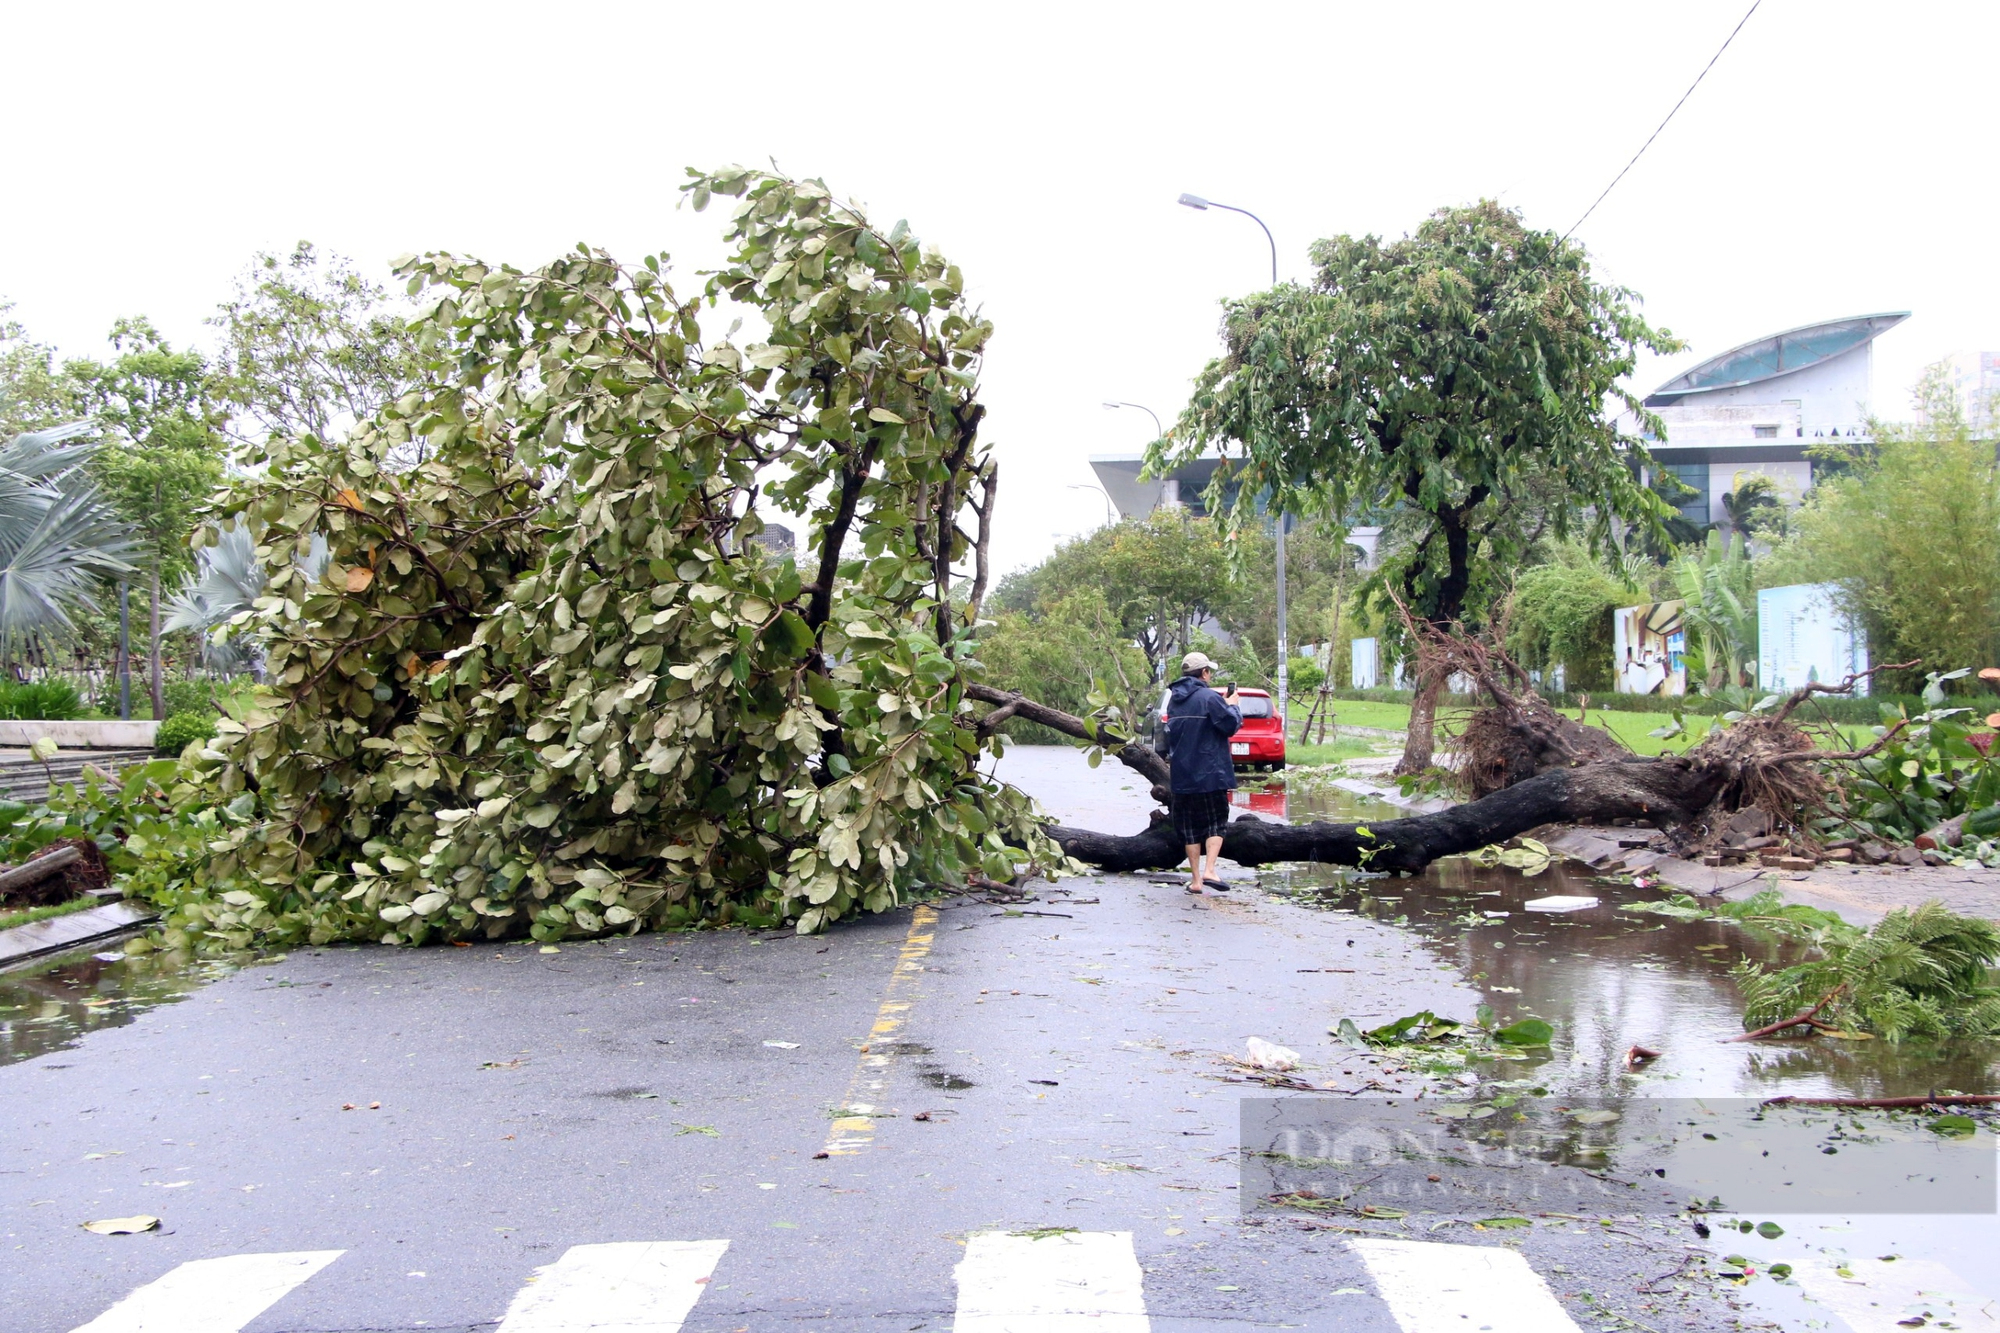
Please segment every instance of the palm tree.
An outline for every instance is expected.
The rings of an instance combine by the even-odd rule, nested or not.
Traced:
[[[1734,535],[1712,530],[1703,546],[1685,547],[1670,569],[1683,603],[1683,621],[1687,631],[1686,656],[1690,681],[1710,689],[1754,683],[1757,642],[1756,594],[1747,540],[1736,542]]]
[[[74,423],[19,435],[0,448],[0,654],[9,655],[74,627],[72,612],[97,610],[96,594],[106,581],[130,575],[135,568],[128,558],[134,547],[129,529],[102,499],[82,468],[96,450],[89,422]]]
[[[1723,495],[1722,502],[1731,529],[1746,541],[1752,536],[1775,532],[1782,536],[1785,524],[1786,508],[1773,479],[1767,475],[1755,474],[1745,477],[1740,474],[1736,489]]]
[[[254,667],[259,655],[255,646],[240,639],[219,643],[206,639],[208,633],[241,613],[252,609],[268,582],[246,523],[240,518],[231,524],[217,526],[217,542],[198,551],[196,572],[166,601],[170,613],[162,626],[166,631],[187,630],[204,634],[203,661],[210,668],[234,674]],[[309,554],[294,560],[314,582],[323,574],[331,554],[323,536],[315,534]]]

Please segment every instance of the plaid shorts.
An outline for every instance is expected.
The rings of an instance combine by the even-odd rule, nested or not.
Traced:
[[[1208,792],[1174,793],[1171,804],[1172,815],[1183,846],[1199,846],[1209,838],[1222,835],[1228,819],[1229,793],[1226,789]]]

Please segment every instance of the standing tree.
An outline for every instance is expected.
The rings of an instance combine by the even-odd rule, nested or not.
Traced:
[[[1364,552],[1348,543],[1349,528],[1332,517],[1293,521],[1287,539],[1288,619],[1294,631],[1290,638],[1293,651],[1339,630],[1333,618],[1334,605],[1359,581],[1352,576]],[[1275,583],[1270,574],[1275,562],[1275,534],[1260,525],[1235,535],[1236,595],[1217,612],[1217,619],[1232,636],[1250,645],[1260,660],[1276,666],[1276,612]]]
[[[1975,437],[1941,368],[1933,367],[1917,387],[1918,424],[1874,423],[1870,444],[1829,449],[1824,460],[1841,466],[1817,485],[1789,523],[1790,534],[1757,563],[1760,585],[1829,581],[1840,583],[1847,607],[1864,625],[1876,660],[1918,659],[1935,671],[2000,662],[2000,470],[1991,441]],[[1904,688],[1921,683],[1922,672],[1913,671],[1894,683]],[[1978,682],[1961,680],[1955,688],[1974,688]]]
[[[1641,319],[1630,292],[1595,282],[1582,246],[1525,225],[1515,211],[1486,202],[1437,212],[1404,240],[1340,236],[1312,247],[1318,274],[1309,286],[1286,285],[1228,304],[1223,323],[1225,353],[1206,367],[1171,438],[1153,446],[1151,464],[1167,467],[1218,447],[1226,457],[1211,486],[1211,504],[1238,528],[1257,522],[1258,502],[1295,514],[1403,509],[1411,536],[1388,554],[1373,585],[1436,627],[1478,615],[1525,553],[1528,532],[1512,508],[1515,497],[1533,490],[1565,499],[1548,507],[1546,532],[1560,538],[1579,526],[1596,547],[1609,543],[1616,519],[1656,527],[1666,506],[1636,480],[1648,458],[1641,441],[1620,431],[1608,406],[1618,404],[1657,429],[1657,422],[1621,384],[1642,348],[1671,351],[1679,344]],[[1420,659],[1409,739],[1398,771],[1418,772],[1430,764],[1436,701],[1446,678]]]
[[[992,679],[1052,707],[1078,714],[1091,714],[1098,706],[1092,696],[1099,691],[1116,702],[1128,725],[1137,728],[1156,703],[1160,693],[1145,659],[1100,586],[1082,586],[1021,609],[998,609],[992,625],[981,628],[977,653]],[[1047,736],[1023,722],[1010,731],[1017,736]]]
[[[1507,616],[1509,653],[1525,668],[1553,675],[1559,669],[1566,690],[1595,694],[1611,692],[1616,657],[1613,627],[1615,609],[1651,599],[1649,594],[1613,572],[1580,541],[1555,542],[1544,561],[1521,572],[1511,589],[1511,606]]]
[[[19,434],[0,447],[0,654],[11,658],[17,649],[45,644],[49,637],[74,633],[78,612],[93,613],[104,581],[130,574],[130,533],[109,505],[99,496],[86,468],[95,448],[89,423],[75,422],[63,427]]]
[[[1130,518],[1062,546],[1035,568],[1008,576],[997,592],[998,608],[1037,618],[1075,593],[1095,590],[1117,618],[1120,635],[1137,646],[1145,658],[1147,685],[1167,679],[1204,621],[1234,616],[1241,588],[1229,573],[1228,552],[1218,525],[1180,509],[1161,509],[1144,518]]]
[[[370,419],[383,407],[422,384],[425,375],[405,309],[338,255],[321,255],[310,242],[300,241],[287,258],[260,252],[232,298],[208,321],[222,332],[223,346],[210,381],[215,397],[239,413],[229,428],[240,440],[259,443],[272,436],[329,438]]]
[[[53,348],[34,340],[22,324],[8,317],[12,303],[0,300],[0,441],[10,440],[19,434],[53,426],[65,420],[70,408],[69,398],[56,370]]]
[[[110,333],[116,356],[106,364],[85,360],[65,362],[62,374],[80,408],[88,413],[106,437],[89,464],[106,497],[136,534],[135,562],[147,580],[149,597],[148,670],[153,717],[164,716],[162,653],[163,586],[180,578],[192,567],[189,539],[212,493],[222,480],[224,448],[209,395],[205,363],[198,353],[175,351],[145,319],[120,320]]]
[[[1757,645],[1757,599],[1747,537],[1737,541],[1737,534],[1712,528],[1704,544],[1684,548],[1668,570],[1683,604],[1688,679],[1704,691],[1755,684]]]

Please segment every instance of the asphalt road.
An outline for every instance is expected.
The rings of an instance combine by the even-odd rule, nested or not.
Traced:
[[[687,1330],[1121,1329],[1393,1330],[1559,1328],[1528,1310],[1424,1315],[1423,1257],[1356,1250],[1352,1237],[1302,1220],[1244,1216],[1235,1151],[1240,1098],[1268,1094],[1224,1063],[1254,1035],[1298,1049],[1322,1078],[1340,1053],[1325,1031],[1338,1017],[1432,1010],[1467,1017],[1480,996],[1407,933],[1362,918],[1302,910],[1244,886],[1195,904],[1173,885],[1110,876],[1069,882],[1018,909],[965,898],[856,923],[817,938],[718,932],[562,946],[308,950],[246,970],[68,1050],[0,1069],[0,1326],[16,1333],[74,1330],[191,1262],[235,1255],[341,1252],[241,1325],[255,1333],[494,1328],[540,1269],[582,1245],[727,1240],[691,1291]],[[1679,1264],[1686,1236],[1671,1224],[1559,1224],[1499,1233],[1412,1225],[1359,1229],[1459,1247],[1472,1281],[1486,1281],[1471,1246],[1521,1252],[1581,1328],[1628,1328],[1602,1302],[1656,1329],[1738,1327],[1719,1296],[1640,1297],[1638,1281]],[[1136,1316],[985,1318],[967,1309],[976,1251],[1011,1285],[1006,1246],[1069,1246],[1079,1256],[1098,1232],[1137,1260]],[[1066,751],[1008,756],[1007,770],[1067,817],[1130,821],[1142,798]],[[138,1213],[163,1219],[155,1234],[101,1237],[80,1223]],[[524,1312],[505,1331],[609,1327]],[[132,1318],[130,1306],[97,1330],[214,1328]]]

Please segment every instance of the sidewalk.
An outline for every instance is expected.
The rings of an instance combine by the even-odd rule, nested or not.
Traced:
[[[1934,898],[1958,914],[2000,920],[2000,872],[1983,868],[1822,865],[1811,871],[1786,872],[1748,867],[1711,867],[1670,856],[1646,846],[1622,847],[1620,843],[1654,839],[1648,828],[1567,827],[1543,840],[1548,846],[1605,873],[1652,871],[1668,887],[1699,896],[1717,894],[1733,902],[1776,887],[1788,900],[1835,912],[1856,925],[1869,926],[1898,906],[1914,906]]]

